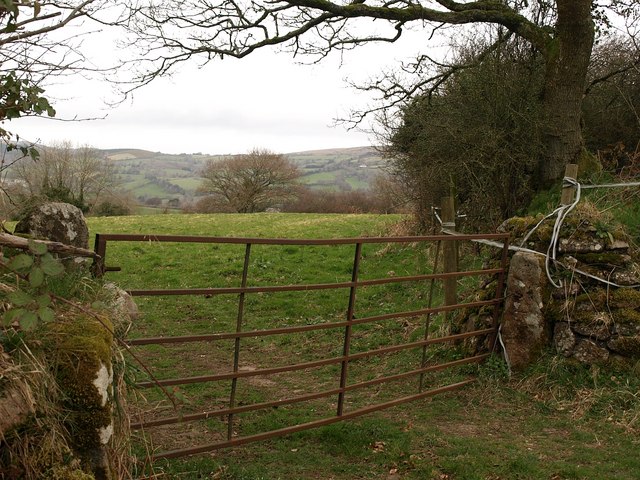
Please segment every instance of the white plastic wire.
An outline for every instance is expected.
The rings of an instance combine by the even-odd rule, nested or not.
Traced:
[[[605,184],[593,185],[582,185],[582,189],[608,188],[618,188],[623,187],[640,186],[640,182],[630,182],[626,183]]]
[[[505,362],[507,366],[508,377],[511,378],[512,372],[510,359],[505,345],[502,338],[501,334],[502,324],[500,324],[498,328],[498,339],[501,346]]]
[[[563,180],[563,186],[574,186],[576,190],[575,198],[573,202],[567,205],[561,205],[537,223],[525,236],[519,246],[509,245],[508,249],[511,251],[520,251],[545,256],[545,270],[547,278],[552,285],[557,288],[561,288],[563,284],[560,280],[557,282],[552,278],[550,264],[570,270],[578,274],[617,288],[640,288],[640,284],[628,285],[620,285],[605,279],[596,276],[572,266],[568,266],[557,260],[558,245],[560,238],[560,231],[563,223],[567,215],[574,209],[581,199],[581,193],[582,189],[621,187],[640,186],[640,182],[594,185],[582,185],[574,179],[566,176]],[[549,246],[546,253],[547,254],[523,247],[534,232],[547,220],[555,216],[556,217]],[[504,248],[504,244],[494,241],[478,239],[471,241],[499,248]],[[451,227],[455,225],[444,224],[434,208],[432,207],[433,213],[443,227]],[[451,229],[443,228],[442,232],[446,234],[455,235],[461,234]]]

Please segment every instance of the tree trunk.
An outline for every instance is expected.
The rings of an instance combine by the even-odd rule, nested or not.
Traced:
[[[556,0],[558,15],[555,37],[549,42],[546,53],[546,73],[543,106],[544,110],[542,136],[544,152],[539,164],[539,180],[542,186],[548,186],[561,178],[566,164],[577,163],[583,148],[583,141],[581,127],[581,108],[584,92],[587,70],[594,41],[595,30],[591,12],[592,0]]]

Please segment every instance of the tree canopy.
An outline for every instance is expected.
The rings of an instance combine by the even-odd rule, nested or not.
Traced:
[[[542,150],[537,161],[537,183],[541,185],[556,181],[563,173],[565,164],[577,161],[583,153],[580,117],[588,67],[596,33],[596,24],[602,31],[615,15],[632,19],[640,13],[640,4],[635,0],[605,0],[596,4],[593,0],[507,1],[486,0],[468,1],[440,0],[353,0],[348,2],[324,0],[223,0],[213,3],[204,0],[170,1],[142,2],[133,9],[133,22],[128,25],[135,37],[135,44],[142,49],[139,82],[144,83],[169,72],[182,62],[192,59],[207,61],[228,56],[242,58],[261,48],[280,45],[290,49],[294,55],[311,55],[320,59],[334,50],[352,49],[369,42],[395,42],[409,28],[423,28],[426,41],[443,27],[461,28],[465,25],[489,24],[499,26],[504,34],[521,38],[543,57],[544,69]],[[425,75],[425,64],[431,60],[427,50],[408,68],[419,76],[410,84],[382,79],[369,85],[367,89],[379,91],[386,104],[401,105],[415,95],[432,92],[448,74]],[[452,65],[449,72],[462,66]]]
[[[203,181],[198,191],[211,195],[214,202],[223,210],[240,213],[251,213],[264,211],[268,208],[280,205],[295,195],[296,180],[300,177],[300,171],[285,156],[265,150],[256,149],[244,155],[240,155],[221,160],[209,160],[201,173]]]

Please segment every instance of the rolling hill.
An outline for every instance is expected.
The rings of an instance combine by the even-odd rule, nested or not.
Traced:
[[[156,203],[159,199],[163,204],[173,199],[182,201],[193,197],[200,182],[199,173],[208,159],[221,159],[225,156],[196,153],[175,155],[136,149],[122,149],[100,150],[100,152],[116,167],[122,183],[123,189],[129,191],[141,202]],[[367,188],[385,162],[374,147],[356,147],[352,148],[315,150],[284,154],[303,171],[302,182],[315,189],[320,189],[344,191]]]

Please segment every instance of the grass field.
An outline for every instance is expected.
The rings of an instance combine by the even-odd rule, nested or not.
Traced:
[[[639,433],[640,399],[638,373],[624,368],[589,369],[548,356],[529,372],[507,380],[503,363],[496,358],[479,368],[480,381],[462,390],[397,407],[350,421],[244,446],[178,460],[155,462],[153,471],[157,478],[194,479],[453,479],[457,480],[564,479],[640,479]],[[167,215],[88,219],[91,232],[299,238],[329,238],[384,235],[395,232],[399,216],[271,214],[239,215]],[[124,270],[106,274],[124,288],[238,286],[244,246],[182,246],[150,242],[141,244],[121,243],[107,251],[107,265],[121,266]],[[318,281],[329,282],[349,280],[353,256],[353,247],[254,247],[249,265],[250,279],[255,285]],[[143,315],[133,326],[128,336],[175,335],[234,329],[237,310],[236,298],[152,297],[138,299]],[[271,293],[247,298],[245,316],[250,328],[265,328],[277,320],[279,327],[344,318],[346,293],[303,292],[290,298]],[[151,346],[139,351],[160,378],[201,374],[215,370],[228,371],[233,345],[217,347],[202,343],[175,347]],[[318,333],[301,339],[290,335],[270,338],[267,343],[244,338],[240,368],[256,368],[318,358],[341,347],[329,333]],[[426,246],[376,246],[363,251],[362,278],[430,272],[433,252]],[[309,391],[334,381],[337,371],[333,365],[302,376],[285,375],[270,381],[239,383],[238,402],[255,403],[280,395],[283,389]],[[358,315],[382,314],[426,304],[426,289],[418,287],[375,289],[358,294]],[[320,402],[278,409],[239,420],[235,427],[244,435],[279,427],[293,421],[307,421],[330,411],[335,405]],[[211,419],[181,427],[160,427],[145,448],[180,448],[220,438],[226,427],[220,420]],[[415,339],[421,335],[422,318],[354,331],[354,350],[386,345],[392,338]],[[187,385],[176,390],[183,414],[228,402],[228,387]],[[418,362],[414,354],[399,354],[352,369],[353,379],[368,379],[377,372],[394,373]],[[373,399],[391,397],[416,387],[395,383],[392,390],[372,389],[349,398],[348,407],[356,407]],[[160,393],[146,390],[146,415],[159,415],[171,409]],[[133,447],[141,461],[136,474],[150,473],[144,468],[145,446],[138,442]],[[429,382],[450,381],[467,370],[429,378]],[[432,355],[456,357],[455,349],[432,351]],[[446,328],[442,319],[435,319],[431,328]],[[435,290],[436,303],[442,294]]]

